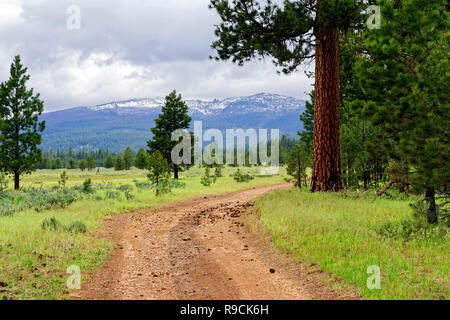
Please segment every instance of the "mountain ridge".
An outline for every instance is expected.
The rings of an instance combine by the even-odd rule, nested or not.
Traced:
[[[87,150],[103,148],[113,151],[120,151],[129,145],[135,149],[146,146],[145,142],[151,138],[150,128],[154,126],[154,120],[160,112],[161,107],[164,103],[164,98],[157,97],[155,98],[141,98],[110,102],[93,106],[76,107],[52,112],[43,113],[40,118],[46,121],[46,129],[43,134],[43,142],[41,146],[42,150],[67,150],[71,148],[75,150]],[[299,117],[305,106],[306,101],[277,94],[265,93],[259,93],[254,95],[221,99],[205,100],[197,99],[185,100],[189,108],[189,112],[193,120],[203,121],[203,129],[216,128],[220,130],[238,128],[255,128],[280,129],[281,134],[292,136],[302,127]]]

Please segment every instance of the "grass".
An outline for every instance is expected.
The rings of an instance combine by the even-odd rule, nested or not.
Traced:
[[[344,280],[345,285],[350,285],[366,299],[450,299],[449,283],[450,241],[448,235],[438,241],[420,238],[407,241],[382,237],[377,230],[388,221],[398,221],[411,218],[411,210],[408,201],[382,199],[372,200],[365,198],[352,198],[344,197],[340,194],[326,193],[311,193],[292,188],[288,190],[281,190],[270,193],[257,200],[255,204],[265,231],[271,234],[273,242],[292,256],[295,260],[318,265],[320,269],[329,273],[333,276]],[[379,266],[381,273],[381,290],[369,289],[366,284],[369,276],[367,268],[373,265]]]
[[[146,182],[146,172],[141,170],[118,171],[102,169],[100,176],[94,171],[65,170],[69,177],[67,187],[78,185],[90,177],[94,183],[110,182],[116,187],[125,184],[132,185],[134,198],[127,201],[123,195],[118,199],[95,200],[87,199],[75,202],[63,209],[56,209],[39,212],[32,210],[22,211],[11,216],[0,216],[0,299],[54,299],[69,298],[65,283],[69,275],[65,272],[70,265],[80,266],[83,281],[87,280],[91,274],[103,266],[110,256],[114,244],[108,240],[97,236],[99,230],[105,217],[137,209],[149,208],[176,201],[204,195],[225,193],[260,186],[283,182],[283,176],[257,177],[249,183],[236,183],[230,175],[236,168],[225,168],[223,176],[210,188],[200,185],[200,176],[204,170],[193,168],[182,174],[181,179],[187,186],[182,189],[173,189],[172,193],[157,198],[152,190],[137,190],[134,186],[135,181]],[[24,189],[31,187],[41,187],[49,188],[56,185],[63,170],[46,170],[36,172],[24,178],[22,184]],[[41,225],[44,220],[54,217],[64,227],[54,230],[50,228],[44,230]],[[87,226],[87,233],[77,233],[68,231],[70,225],[79,222]],[[259,168],[241,168],[241,171],[258,174]],[[104,194],[105,190],[98,193]]]

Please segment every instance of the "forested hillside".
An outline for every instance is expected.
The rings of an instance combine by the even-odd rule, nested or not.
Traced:
[[[163,100],[156,98],[154,99],[138,99],[88,107],[81,107],[42,114],[41,119],[46,121],[46,129],[43,135],[41,149],[46,150],[63,150],[67,151],[71,148],[75,150],[91,150],[106,149],[117,152],[122,150],[129,146],[136,150],[146,146],[146,142],[151,134],[150,129],[162,106]],[[293,137],[301,127],[299,120],[299,114],[304,110],[305,102],[298,99],[274,94],[263,93],[250,96],[208,101],[204,100],[187,100],[191,117],[195,120],[203,121],[203,129],[214,128],[221,130],[236,128],[257,128],[280,129],[280,133]]]

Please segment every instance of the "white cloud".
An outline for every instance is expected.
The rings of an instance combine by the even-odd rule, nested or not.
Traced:
[[[108,0],[97,1],[83,0],[72,1],[66,0],[35,0],[31,1],[2,0],[0,10],[0,80],[5,80],[8,76],[10,64],[15,54],[20,54],[31,75],[31,84],[45,101],[47,110],[74,106],[100,104],[108,101],[140,97],[163,96],[175,88],[187,98],[218,98],[230,96],[248,95],[264,91],[305,98],[304,92],[311,90],[311,80],[307,79],[301,71],[289,76],[276,74],[276,68],[269,62],[251,63],[242,68],[227,62],[209,61],[208,56],[213,53],[210,45],[214,38],[214,24],[218,22],[217,14],[207,8],[209,0]],[[74,3],[81,7],[82,30],[66,30],[67,7]]]
[[[22,21],[21,16],[23,10],[21,6],[20,1],[16,0],[3,0],[0,4],[0,27],[6,27],[10,25],[18,24]]]

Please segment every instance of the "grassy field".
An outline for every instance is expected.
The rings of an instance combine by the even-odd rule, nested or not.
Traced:
[[[218,194],[283,182],[283,175],[268,177],[256,177],[248,183],[236,183],[230,175],[235,172],[236,168],[225,168],[222,177],[211,187],[205,187],[200,184],[200,176],[204,171],[195,167],[181,175],[181,181],[186,184],[185,188],[173,189],[172,193],[157,198],[153,190],[139,190],[133,188],[134,199],[128,200],[122,195],[120,199],[105,199],[103,190],[98,190],[95,198],[85,199],[72,203],[68,207],[37,212],[31,209],[18,212],[10,216],[0,216],[0,299],[48,299],[67,298],[66,280],[69,275],[65,270],[72,264],[80,267],[84,281],[104,264],[110,255],[113,244],[109,240],[95,237],[103,219],[109,215],[121,213],[136,209],[153,207],[163,204],[207,194]],[[118,171],[102,169],[99,175],[94,171],[65,170],[69,177],[67,187],[81,184],[90,177],[95,185],[112,184],[112,188],[125,184],[134,185],[135,181],[146,182],[146,172],[140,170]],[[22,182],[22,189],[39,188],[50,189],[57,186],[59,178],[63,170],[44,170],[25,177]],[[55,217],[62,226],[67,226],[78,220],[87,226],[87,233],[68,232],[65,228],[43,230],[41,225],[44,220]],[[260,169],[256,168],[241,168],[241,171],[257,175]]]
[[[276,245],[292,255],[296,260],[318,265],[320,269],[329,273],[334,277],[344,280],[345,285],[350,285],[366,299],[450,299],[450,278],[449,273],[450,251],[450,240],[448,234],[442,237],[419,237],[408,240],[384,237],[379,233],[380,228],[389,221],[399,221],[411,219],[411,209],[407,200],[397,200],[362,198],[355,195],[351,197],[329,193],[314,194],[296,189],[274,191],[264,196],[255,203],[265,230],[272,235],[272,240]],[[381,269],[381,289],[369,289],[366,284],[369,276],[366,269],[374,264]]]

